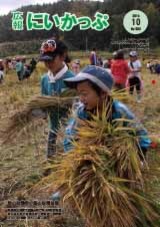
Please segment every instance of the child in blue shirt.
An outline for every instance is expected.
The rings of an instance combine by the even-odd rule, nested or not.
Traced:
[[[42,43],[41,48],[40,61],[43,61],[48,70],[48,72],[43,75],[41,79],[41,93],[42,95],[53,96],[57,96],[67,89],[67,88],[63,80],[69,78],[74,77],[73,73],[70,71],[65,63],[65,60],[67,56],[67,47],[63,42],[59,40],[52,39],[50,40],[46,40],[48,41]],[[61,117],[65,116],[66,113],[57,111],[57,112],[51,110],[50,112],[49,110],[50,125],[50,129],[48,139],[47,158],[52,158],[56,151],[56,132],[59,126],[59,121]]]
[[[18,78],[19,81],[23,80],[24,66],[23,61],[22,63],[22,59],[19,59],[18,57],[17,62],[15,66]]]
[[[76,119],[78,118],[82,120],[89,120],[91,116],[91,113],[97,113],[97,107],[98,109],[98,113],[101,114],[103,110],[103,105],[105,101],[107,106],[109,102],[111,106],[111,111],[109,114],[109,120],[112,124],[113,120],[122,118],[126,119],[133,120],[133,123],[127,123],[124,119],[123,125],[124,127],[129,126],[135,128],[136,134],[138,138],[140,147],[145,156],[145,154],[150,145],[150,139],[148,138],[147,131],[142,125],[135,117],[135,116],[129,109],[126,105],[117,100],[113,100],[111,96],[111,90],[113,86],[114,82],[112,76],[104,69],[100,67],[90,65],[85,68],[74,78],[66,79],[64,80],[67,86],[71,88],[76,88],[77,92],[78,92],[81,103],[76,111],[76,116],[68,120],[68,125],[66,128],[66,137],[64,140],[64,147],[65,153],[72,149],[72,140],[76,133],[77,122]],[[105,115],[108,116],[108,114]]]
[[[125,119],[133,120],[133,123],[129,123],[124,120],[123,125],[125,127],[129,126],[135,128],[136,134],[138,138],[140,148],[144,155],[140,151],[140,156],[142,160],[146,152],[149,147],[151,142],[148,137],[147,130],[136,119],[133,113],[129,109],[126,105],[117,100],[113,100],[111,96],[111,90],[113,86],[114,82],[111,74],[107,72],[104,68],[96,66],[90,65],[82,70],[75,78],[64,79],[64,81],[68,87],[72,88],[76,88],[79,96],[80,101],[78,106],[74,109],[73,113],[73,117],[68,120],[68,124],[65,131],[64,147],[64,151],[68,152],[73,149],[72,141],[76,136],[76,129],[78,125],[77,119],[88,120],[92,119],[91,114],[96,114],[97,110],[100,117],[103,111],[104,103],[106,103],[106,106],[111,105],[110,108],[106,108],[111,110],[108,115],[106,112],[107,119],[112,125],[113,120],[122,118]],[[60,193],[59,191],[51,195],[51,199],[56,200],[60,200]]]

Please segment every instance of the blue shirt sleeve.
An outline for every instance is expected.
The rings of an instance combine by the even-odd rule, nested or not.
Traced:
[[[115,107],[117,114],[118,117],[115,116],[115,118],[123,118],[131,120],[133,120],[133,122],[124,122],[123,126],[133,127],[131,128],[135,129],[136,135],[138,138],[141,149],[148,149],[150,147],[151,141],[148,136],[148,132],[147,131],[142,124],[129,109],[127,106],[120,102],[115,102]]]

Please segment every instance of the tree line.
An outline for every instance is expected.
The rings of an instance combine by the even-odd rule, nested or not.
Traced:
[[[110,18],[109,20],[110,26],[106,29],[100,32],[90,29],[83,31],[81,31],[78,27],[74,27],[70,32],[64,32],[55,27],[51,30],[48,31],[44,30],[37,30],[27,31],[25,27],[23,31],[16,31],[12,30],[12,14],[10,13],[7,15],[0,17],[0,43],[7,42],[25,41],[38,40],[42,40],[54,36],[58,36],[62,39],[65,40],[72,50],[83,50],[90,49],[94,47],[101,50],[110,49],[112,48],[110,44],[112,39],[120,40],[126,38],[134,37],[127,32],[126,32],[123,26],[123,18],[126,13],[131,10],[136,9],[141,10],[147,14],[149,21],[149,25],[146,31],[140,35],[135,35],[134,38],[150,38],[150,42],[153,47],[158,46],[160,42],[160,30],[159,26],[160,22],[160,1],[154,0],[104,0],[104,2],[98,2],[79,0],[73,1],[63,0],[50,4],[36,5],[31,5],[19,8],[18,11],[24,12],[24,19],[28,11],[36,13],[40,12],[47,13],[51,15],[57,14],[61,16],[66,12],[74,13],[78,16],[88,16],[91,18],[93,18],[96,11],[109,14]],[[34,52],[38,45],[33,48]],[[27,47],[24,47],[24,53],[26,48],[27,53]]]

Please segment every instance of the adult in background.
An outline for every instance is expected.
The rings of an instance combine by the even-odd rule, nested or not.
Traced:
[[[3,82],[4,78],[4,68],[3,61],[4,60],[0,59],[0,84]]]
[[[97,59],[97,66],[103,67],[103,61],[101,56],[98,56]]]
[[[132,96],[135,88],[136,89],[137,97],[137,102],[141,102],[141,89],[142,87],[141,74],[140,74],[142,66],[140,60],[138,59],[138,55],[136,51],[131,51],[129,54],[130,60],[128,64],[129,68],[130,68],[129,81],[129,91]]]
[[[37,62],[36,61],[33,57],[30,62],[30,73],[31,73],[35,70]]]
[[[152,75],[154,72],[154,64],[152,62],[148,61],[146,66],[147,68],[150,72]]]
[[[90,61],[90,65],[97,65],[97,59],[96,48],[93,48],[90,54],[90,58],[89,56]]]
[[[24,80],[25,79],[29,79],[29,78],[31,75],[31,68],[30,64],[25,64],[24,66],[23,79]]]
[[[160,64],[158,60],[157,59],[155,66],[155,72],[157,75],[158,77],[160,74]]]
[[[80,60],[79,59],[75,59],[75,61],[74,59],[71,65],[71,68],[74,74],[77,75],[80,71]]]
[[[119,90],[120,89],[124,89],[125,87],[128,76],[128,75],[130,72],[129,66],[128,65],[125,59],[124,58],[124,54],[122,50],[118,50],[116,53],[116,56],[113,62],[112,63],[111,68],[111,72],[113,76],[115,83],[115,88]]]
[[[16,66],[15,68],[17,62],[15,57],[13,58],[12,59],[12,67],[15,71]]]
[[[9,74],[8,73],[10,70],[11,68],[12,70],[11,65],[12,63],[10,58],[6,58],[5,61],[5,74]]]
[[[18,78],[19,81],[22,81],[23,79],[24,69],[24,65],[22,61],[22,59],[18,58],[16,59],[16,63],[15,67]]]

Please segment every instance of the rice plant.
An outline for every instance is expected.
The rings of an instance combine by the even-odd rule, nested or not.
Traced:
[[[102,115],[92,116],[92,120],[88,121],[79,121],[79,126],[75,140],[73,142],[73,148],[70,152],[63,154],[54,161],[53,168],[53,172],[49,177],[50,187],[57,185],[57,190],[60,190],[63,201],[70,204],[75,207],[85,220],[93,227],[145,227],[156,226],[155,221],[159,218],[155,202],[152,197],[145,188],[146,182],[146,176],[145,175],[150,172],[149,167],[145,161],[140,159],[140,155],[141,151],[139,147],[138,140],[132,128],[124,128],[119,121],[113,124],[106,120],[106,108]],[[54,184],[52,182],[54,178]]]

